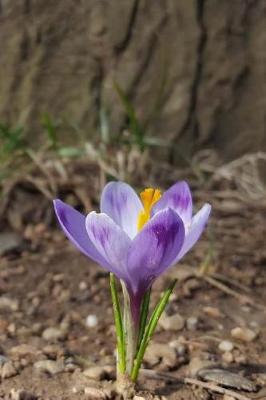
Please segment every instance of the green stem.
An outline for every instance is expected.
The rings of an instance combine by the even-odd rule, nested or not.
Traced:
[[[132,370],[137,346],[138,330],[138,326],[136,326],[132,318],[130,299],[125,283],[121,281],[122,288],[123,292],[124,304],[124,323],[125,339],[126,367],[126,371],[129,375]]]
[[[141,343],[145,330],[147,322],[148,315],[149,309],[150,299],[151,291],[151,287],[146,294],[145,292],[141,308],[140,319],[139,331],[138,340],[138,350]]]
[[[143,336],[139,349],[137,353],[133,368],[131,374],[131,378],[133,382],[136,382],[144,355],[145,351],[154,332],[161,315],[165,308],[169,300],[169,298],[173,290],[177,280],[174,280],[167,290],[164,293],[162,297],[157,304],[152,314]]]
[[[126,370],[126,366],[125,345],[125,338],[122,319],[121,310],[118,295],[115,278],[113,274],[111,272],[110,274],[110,284],[113,307],[114,316],[116,332],[117,340],[117,350],[118,354],[117,365],[118,371],[120,374],[124,374]]]

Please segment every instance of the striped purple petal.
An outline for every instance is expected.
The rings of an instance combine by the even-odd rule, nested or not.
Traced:
[[[86,230],[91,241],[106,263],[111,266],[109,269],[121,279],[128,281],[128,272],[126,267],[128,250],[131,242],[130,238],[126,234],[107,214],[92,212],[86,217]]]
[[[166,208],[171,208],[177,212],[177,213],[182,219],[186,228],[191,223],[192,215],[192,209],[193,205],[192,202],[192,198],[189,186],[185,181],[180,181],[175,184],[168,189],[163,195],[159,201],[153,206],[152,213],[154,215],[159,211]]]
[[[128,258],[128,271],[131,278],[131,283],[132,291],[136,292],[140,291],[145,292],[153,281],[158,276],[174,262],[183,244],[185,232],[182,220],[173,210],[168,208],[157,213],[144,227],[138,234],[133,241],[129,249]]]
[[[139,198],[134,190],[127,184],[123,182],[109,182],[105,187],[102,193],[100,206],[101,212],[106,214],[113,219],[113,221],[123,229],[131,239],[135,237],[137,233],[137,225],[138,217],[143,208],[142,204]]]
[[[108,262],[103,258],[97,250],[94,245],[89,238],[86,229],[85,223],[86,217],[70,206],[58,199],[53,201],[54,207],[57,218],[64,232],[70,241],[84,254],[108,270],[110,270],[110,266]]]
[[[193,219],[192,217],[192,222],[186,234],[184,243],[180,252],[177,257],[175,261],[175,263],[179,261],[194,245],[199,239],[207,223],[211,210],[211,205],[207,203],[194,215]]]

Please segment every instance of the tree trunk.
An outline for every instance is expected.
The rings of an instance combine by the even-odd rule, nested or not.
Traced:
[[[28,139],[36,143],[42,140],[40,122],[44,112],[69,124],[75,124],[83,138],[99,133],[100,115],[104,112],[109,116],[110,132],[116,136],[124,129],[126,121],[125,113],[113,85],[114,80],[122,87],[132,102],[141,121],[147,129],[145,135],[159,137],[172,145],[159,153],[163,157],[171,157],[177,161],[181,154],[188,157],[199,148],[210,147],[216,149],[225,160],[234,158],[248,151],[266,150],[265,114],[266,106],[266,87],[265,82],[266,60],[266,2],[261,0],[49,0],[0,0],[0,39],[1,47],[0,70],[0,120],[14,124],[21,123],[27,127]]]

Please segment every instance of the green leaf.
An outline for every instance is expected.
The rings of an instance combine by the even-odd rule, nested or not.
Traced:
[[[64,147],[60,147],[57,152],[60,157],[70,158],[74,158],[79,157],[83,155],[84,155],[84,149],[79,148],[70,146],[66,146]]]
[[[110,273],[110,279],[111,297],[112,299],[114,316],[115,324],[117,339],[118,363],[119,372],[121,373],[125,373],[126,369],[125,345],[125,338],[123,326],[121,310],[119,300],[114,274]]]
[[[51,146],[54,148],[57,148],[58,144],[58,140],[57,133],[58,123],[54,121],[53,121],[52,117],[47,113],[44,113],[42,117],[42,125],[45,130],[45,132],[47,136]]]
[[[134,383],[137,379],[141,365],[146,349],[153,334],[156,328],[158,322],[169,300],[169,298],[173,290],[177,280],[174,280],[167,290],[166,290],[161,298],[157,304],[152,314],[148,324],[146,328],[139,348],[136,356],[133,368],[131,374],[131,378]]]
[[[0,150],[1,155],[9,155],[13,152],[24,149],[25,145],[23,138],[23,128],[19,126],[15,127],[11,127],[10,125],[2,123],[0,123],[0,132],[1,148],[1,152]]]
[[[123,90],[118,84],[117,82],[114,82],[114,87],[124,107],[129,120],[129,127],[131,132],[134,137],[136,142],[140,149],[141,150],[143,151],[145,146],[144,139],[145,133],[140,123],[139,122],[137,117],[133,106],[128,97]]]

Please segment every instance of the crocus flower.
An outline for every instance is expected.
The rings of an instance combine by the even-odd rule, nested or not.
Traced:
[[[146,189],[138,196],[134,190],[127,184],[122,182],[110,182],[105,187],[102,193],[100,205],[100,213],[91,212],[86,216],[59,200],[54,201],[55,212],[63,230],[70,241],[83,253],[108,271],[112,272],[125,283],[130,297],[133,317],[137,322],[141,302],[144,294],[150,287],[156,278],[182,258],[198,240],[207,222],[212,207],[207,203],[192,217],[193,206],[191,193],[187,182],[177,182],[161,196],[159,189]]]

